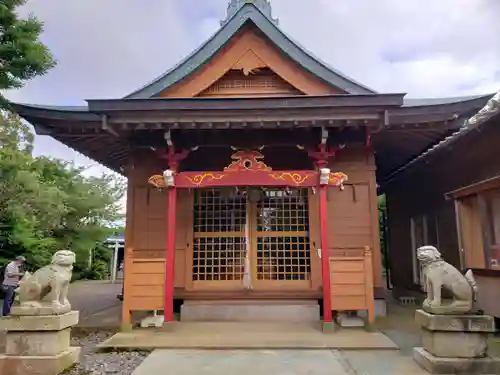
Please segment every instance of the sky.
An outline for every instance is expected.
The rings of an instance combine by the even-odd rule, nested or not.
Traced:
[[[380,92],[408,93],[407,97],[440,97],[492,93],[500,89],[500,0],[272,0],[273,15],[279,19],[282,30],[325,62],[359,82]],[[15,102],[58,105],[83,105],[86,99],[121,98],[157,77],[203,43],[219,28],[219,21],[225,17],[228,0],[30,0],[21,10],[21,14],[33,14],[45,23],[45,30],[40,39],[49,47],[58,63],[48,74],[28,82],[24,88],[6,95]],[[62,158],[90,168],[86,173],[97,174],[110,171],[47,136],[37,136],[35,142],[35,154]]]

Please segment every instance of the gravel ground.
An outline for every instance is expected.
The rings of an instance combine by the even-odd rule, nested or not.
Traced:
[[[78,346],[82,347],[80,363],[70,370],[64,373],[66,375],[108,375],[112,374],[121,375],[131,375],[135,368],[139,366],[149,353],[145,352],[117,352],[97,353],[95,349],[96,344],[100,343],[110,337],[113,333],[98,332],[79,337],[72,337],[72,346]]]

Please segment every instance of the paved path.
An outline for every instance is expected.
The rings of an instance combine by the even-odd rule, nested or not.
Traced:
[[[69,294],[69,298],[73,309],[80,311],[80,320],[78,326],[87,328],[93,328],[106,327],[111,328],[120,326],[121,308],[121,302],[117,299],[117,295],[121,292],[122,285],[118,283],[111,283],[108,281],[81,281],[71,284]]]
[[[181,375],[196,375],[201,373],[205,375],[220,375],[222,372],[227,375],[333,375],[428,375],[428,373],[417,366],[410,357],[401,355],[396,351],[349,351],[327,350],[239,350],[235,351],[169,350],[155,350],[131,375],[163,374],[167,368],[170,374]]]

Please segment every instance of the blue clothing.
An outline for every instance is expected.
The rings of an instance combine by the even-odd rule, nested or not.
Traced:
[[[15,292],[16,286],[13,286],[3,285],[4,293],[3,312],[3,316],[8,316],[10,313],[15,297]]]

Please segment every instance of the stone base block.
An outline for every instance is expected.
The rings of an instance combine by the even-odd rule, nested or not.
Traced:
[[[323,333],[332,333],[336,332],[339,328],[337,324],[334,322],[322,322],[322,329]]]
[[[246,322],[250,321],[257,322],[318,322],[320,319],[320,309],[317,301],[264,301],[260,300],[250,301],[186,301],[181,307],[181,321],[242,321]]]
[[[494,317],[487,315],[443,315],[431,314],[420,309],[415,312],[415,322],[430,331],[474,332],[492,333],[495,332],[495,324]]]
[[[6,349],[5,353],[10,356],[21,356],[25,355],[34,356],[53,356],[65,351],[70,347],[70,340],[71,328],[66,328],[60,331],[42,331],[36,332],[32,331],[16,332],[9,332],[6,336]]]
[[[337,318],[337,322],[340,326],[341,327],[364,327],[365,325],[365,321],[360,317],[356,315],[350,315],[346,313],[339,313]]]
[[[430,331],[425,328],[422,328],[421,335],[422,347],[428,352],[437,357],[470,358],[479,358],[486,357],[487,353],[487,345],[488,333],[473,332],[456,332]]]
[[[387,315],[387,303],[385,299],[375,299],[374,304],[374,308],[375,316],[378,317],[386,317]],[[366,310],[359,310],[357,315],[366,320],[368,316],[368,314]]]
[[[436,357],[422,348],[414,348],[413,358],[419,366],[431,373],[436,374],[500,374],[500,358],[492,358],[488,357],[484,358],[450,358]]]
[[[163,326],[164,322],[164,315],[151,315],[141,320],[140,325],[141,328],[146,328],[153,327],[160,328]]]
[[[76,325],[79,319],[79,311],[72,311],[65,314],[59,315],[26,316],[19,316],[11,315],[7,317],[2,317],[0,320],[0,330],[5,328],[8,332],[39,331],[58,331]]]
[[[57,355],[51,356],[7,356],[9,355],[0,356],[0,374],[11,375],[57,375],[74,365],[78,361],[81,349],[78,347],[71,347],[67,350]]]
[[[67,307],[55,308],[50,304],[42,304],[39,306],[21,306],[17,305],[12,307],[11,315],[22,316],[31,316],[52,315],[61,315],[67,313],[71,311],[71,307],[69,306]]]

